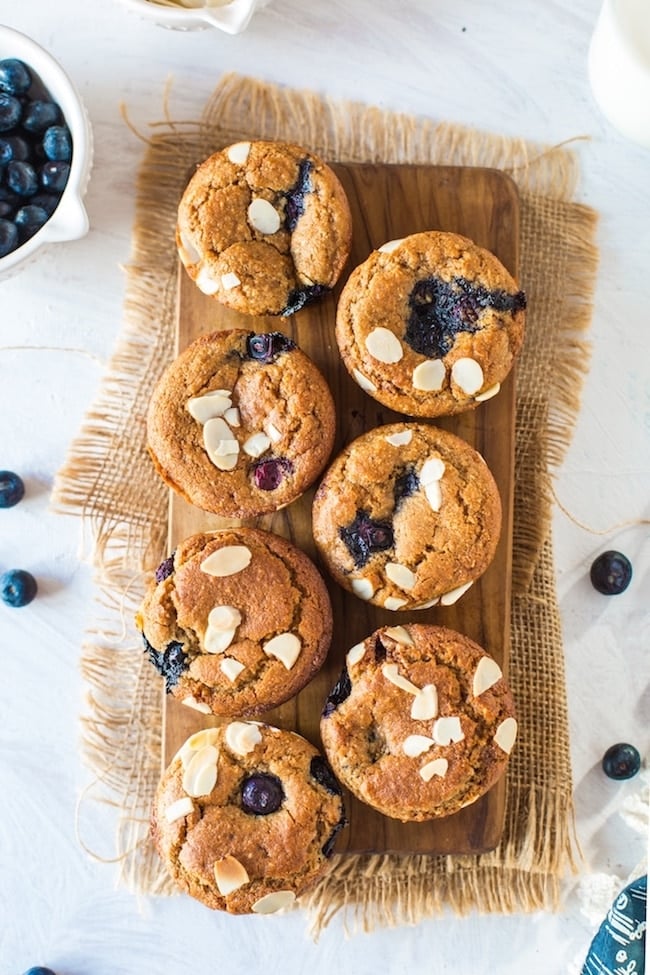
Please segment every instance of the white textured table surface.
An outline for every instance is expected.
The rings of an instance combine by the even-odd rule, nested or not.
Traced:
[[[222,72],[232,71],[551,144],[585,134],[590,140],[576,144],[582,170],[578,199],[599,211],[600,260],[591,339],[594,348],[573,444],[555,485],[558,496],[575,517],[595,529],[648,517],[650,466],[650,153],[622,140],[599,113],[588,88],[585,57],[600,1],[452,0],[328,0],[272,0],[242,35],[170,32],[130,15],[114,0],[0,1],[0,21],[31,35],[61,61],[82,92],[95,134],[95,164],[87,196],[91,227],[87,239],[53,248],[16,277],[0,284],[0,466],[23,474],[28,494],[19,506],[0,513],[0,570],[22,566],[37,575],[41,593],[21,611],[0,605],[0,648],[4,686],[0,740],[0,975],[18,975],[33,964],[49,965],[60,975],[101,975],[202,972],[363,973],[432,970],[466,975],[565,972],[584,954],[594,930],[571,889],[561,914],[433,920],[409,927],[346,936],[336,918],[315,945],[300,914],[268,919],[220,917],[185,897],[139,901],[115,884],[115,868],[89,859],[74,832],[77,801],[90,776],[78,758],[78,721],[84,690],[78,664],[85,629],[92,616],[93,588],[77,521],[48,512],[51,483],[90,404],[120,329],[134,202],[134,178],[143,147],[119,116],[122,101],[138,130],[161,117],[164,87],[171,78],[172,115],[195,118]],[[603,777],[598,763],[612,742],[630,740],[647,756],[650,747],[648,678],[650,549],[646,525],[598,537],[556,512],[557,577],[564,631],[578,832],[585,856],[584,870],[626,877],[645,853],[645,841],[619,815],[624,799],[639,787],[639,779],[617,785]],[[594,555],[611,546],[627,552],[635,567],[633,583],[625,594],[605,599],[591,588],[587,573]],[[113,854],[111,810],[82,805],[81,838],[107,859]]]

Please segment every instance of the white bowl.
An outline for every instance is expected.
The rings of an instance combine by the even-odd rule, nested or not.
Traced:
[[[255,10],[267,4],[268,0],[211,0],[210,6],[200,6],[201,0],[193,0],[197,5],[193,7],[173,7],[159,4],[152,0],[121,0],[122,4],[145,19],[151,20],[164,27],[179,30],[194,30],[210,28],[217,28],[229,34],[238,34],[246,28]]]
[[[14,250],[0,259],[0,279],[9,276],[30,260],[41,247],[59,242],[75,240],[85,236],[89,228],[89,221],[83,202],[92,166],[93,142],[91,126],[79,93],[61,66],[47,51],[26,35],[0,24],[0,60],[16,58],[22,61],[37,75],[52,98],[60,107],[72,137],[73,152],[68,180],[58,205],[46,223],[30,238]]]

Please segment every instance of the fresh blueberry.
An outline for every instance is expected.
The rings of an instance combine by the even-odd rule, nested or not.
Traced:
[[[292,471],[292,464],[285,458],[270,458],[270,459],[258,461],[253,467],[253,477],[255,485],[259,490],[270,491],[277,489],[286,475]]]
[[[70,162],[72,155],[72,143],[70,133],[66,125],[55,125],[47,128],[43,137],[43,148],[45,156],[52,161],[61,161]]]
[[[6,169],[6,183],[9,189],[21,197],[28,197],[33,195],[38,191],[39,185],[39,181],[38,176],[34,168],[29,162],[21,160],[16,160],[9,163]]]
[[[12,95],[5,92],[0,92],[0,132],[8,131],[16,127],[21,120],[22,112],[22,107],[20,101]]]
[[[245,812],[255,815],[267,815],[278,810],[284,800],[285,796],[281,781],[277,776],[266,773],[253,773],[246,778],[242,784],[241,795],[242,808]]]
[[[609,778],[623,780],[631,778],[639,772],[641,765],[640,753],[633,745],[626,743],[618,743],[608,748],[602,759],[602,769]]]
[[[22,121],[22,125],[27,131],[38,134],[42,133],[50,126],[59,124],[61,121],[61,111],[58,105],[51,101],[37,99],[27,103]]]
[[[0,259],[15,250],[19,242],[19,238],[18,231],[14,223],[4,218],[0,218]]]
[[[23,481],[19,475],[11,471],[4,470],[0,472],[0,508],[7,508],[12,507],[22,500],[25,490]]]
[[[46,212],[50,217],[58,205],[60,197],[54,194],[42,193],[38,193],[30,198],[30,203],[43,208]]]
[[[293,350],[296,344],[287,336],[278,331],[267,333],[250,333],[246,339],[247,354],[250,358],[267,364],[273,362],[281,353]]]
[[[32,83],[31,73],[25,63],[17,59],[5,59],[0,62],[0,91],[6,92],[13,95],[23,95],[28,91]]]
[[[26,975],[57,975],[52,969],[42,966],[33,966],[23,974]]]
[[[61,194],[65,188],[69,176],[70,168],[68,163],[60,161],[49,161],[42,165],[40,173],[40,179],[42,188],[47,191],[55,193]]]
[[[620,552],[613,550],[609,550],[600,554],[591,565],[590,576],[592,584],[597,591],[606,595],[620,594],[629,586],[632,576],[632,566],[628,558]]]
[[[350,678],[346,667],[344,666],[337,682],[327,698],[322,713],[322,717],[328,717],[335,711],[340,704],[348,698],[351,693],[352,687]]]
[[[155,572],[155,579],[156,583],[160,583],[173,574],[174,570],[174,556],[173,554],[160,563]]]
[[[394,543],[394,537],[392,527],[388,522],[375,520],[364,510],[358,510],[352,523],[339,529],[339,535],[345,544],[354,561],[356,568],[362,568],[368,561],[374,552],[386,550],[392,547]]]
[[[172,641],[163,651],[159,651],[151,645],[143,633],[143,640],[149,659],[158,672],[165,678],[165,692],[170,693],[173,687],[177,684],[180,677],[189,666],[189,660],[183,649],[183,644],[177,641]]]
[[[17,229],[20,241],[23,242],[33,236],[49,219],[49,215],[43,207],[33,204],[29,204],[19,209],[16,213],[14,219],[14,223]]]
[[[341,787],[327,762],[321,755],[317,755],[312,758],[310,765],[310,773],[313,778],[330,793],[336,795],[341,795],[342,791]]]
[[[5,572],[0,578],[0,597],[5,604],[14,607],[21,607],[30,603],[34,598],[37,592],[37,584],[35,578],[25,570],[16,569]]]
[[[27,159],[29,155],[29,147],[26,141],[22,137],[15,135],[8,135],[0,139],[0,166],[3,166],[14,160],[23,161]]]

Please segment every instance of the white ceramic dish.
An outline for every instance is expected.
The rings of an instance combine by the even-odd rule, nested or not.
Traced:
[[[179,30],[194,30],[210,28],[216,28],[230,34],[238,34],[246,28],[255,10],[265,6],[270,0],[212,0],[209,5],[201,6],[201,0],[192,0],[197,5],[191,7],[171,6],[157,3],[153,0],[119,0],[123,5],[147,20],[151,20],[164,27]]]
[[[93,148],[92,129],[79,93],[61,65],[42,47],[24,34],[0,24],[0,59],[17,58],[23,61],[39,78],[55,102],[59,105],[72,136],[73,153],[69,178],[58,205],[51,216],[40,230],[16,249],[0,259],[0,279],[7,277],[25,265],[43,246],[82,238],[89,230],[89,221],[83,201],[92,166]]]

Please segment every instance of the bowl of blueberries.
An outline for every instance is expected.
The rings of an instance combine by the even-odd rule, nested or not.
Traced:
[[[19,31],[0,24],[0,279],[12,274],[26,263],[44,245],[79,239],[89,231],[89,221],[83,202],[92,164],[92,130],[79,93],[62,67],[45,49]]]

